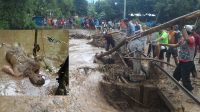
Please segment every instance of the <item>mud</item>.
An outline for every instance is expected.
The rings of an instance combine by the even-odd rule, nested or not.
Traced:
[[[72,39],[86,39],[90,40],[91,38],[91,36],[87,36],[82,34],[71,34],[70,37]]]
[[[45,80],[43,79],[41,74],[39,74],[40,67],[40,63],[31,58],[27,56],[20,46],[14,47],[15,46],[6,45],[2,45],[6,47],[7,47],[8,51],[6,51],[6,59],[10,65],[10,68],[5,67],[4,66],[3,71],[7,71],[5,72],[9,73],[15,77],[29,77],[30,80],[32,84],[39,86],[43,85],[45,82]],[[13,70],[10,70],[11,69]]]
[[[94,47],[98,47],[105,48],[105,44],[106,42],[103,36],[104,35],[95,35],[91,36],[92,39],[92,41],[88,43],[94,46]]]
[[[103,79],[106,81],[111,82],[123,82],[122,78],[121,80],[122,77],[126,79],[127,80],[129,80],[129,76],[132,74],[134,74],[132,70],[130,68],[123,66],[115,64],[106,64],[106,65],[99,67],[98,70],[103,73],[104,73]]]
[[[155,97],[149,100],[147,97],[142,98],[140,95],[140,92],[146,96],[150,96],[153,95],[157,96],[157,91],[156,87],[147,84],[146,88],[142,93],[142,86],[138,85],[133,86],[129,81],[129,75],[133,73],[133,72],[130,68],[122,66],[116,64],[122,64],[122,62],[118,60],[120,57],[114,56],[117,61],[115,61],[115,64],[108,64],[104,65],[93,63],[95,53],[104,52],[104,49],[93,47],[89,44],[86,44],[91,40],[79,39],[71,39],[69,44],[70,48],[70,63],[69,61],[70,67],[70,90],[69,94],[70,100],[70,110],[78,111],[85,111],[92,112],[90,111],[101,112],[116,112],[120,111],[135,112],[148,112],[153,111],[168,112],[167,107],[163,103],[163,102],[159,97]],[[145,104],[139,104],[130,98],[136,98],[140,102]],[[105,63],[108,61],[109,57],[105,59]],[[123,79],[119,78],[123,76]],[[128,84],[125,83],[128,82]]]
[[[98,69],[104,74],[103,77],[103,81],[101,81],[101,91],[105,98],[108,103],[120,111],[125,111],[130,112],[128,111],[145,112],[149,112],[153,111],[158,112],[168,112],[172,111],[181,112],[185,112],[186,110],[189,112],[197,112],[197,108],[198,108],[197,104],[185,94],[182,90],[176,89],[174,88],[177,88],[173,82],[164,74],[161,71],[154,67],[155,66],[151,63],[146,63],[147,67],[148,80],[136,83],[134,81],[134,83],[129,80],[130,75],[135,73],[129,68],[124,67],[124,65],[121,61],[121,63],[117,63],[120,65],[114,64],[110,64],[102,66]],[[173,69],[169,66],[165,66],[165,70],[170,73],[173,73]],[[196,88],[194,93],[197,97],[200,89]],[[198,85],[198,81],[197,80],[193,80],[193,85]],[[105,57],[102,60],[105,65],[104,61],[108,61],[107,60]],[[151,96],[152,97],[147,97],[147,96]],[[120,60],[119,58],[116,60]],[[116,61],[115,59],[114,62]]]
[[[90,44],[86,44],[91,40],[81,39],[70,39],[69,48],[69,58],[70,56],[69,63],[70,67],[69,68],[69,72],[70,76],[69,81],[70,81],[69,102],[70,100],[69,110],[75,111],[78,112],[93,112],[91,111],[98,112],[116,112],[119,110],[114,109],[103,97],[99,88],[99,83],[102,79],[103,74],[95,70],[98,65],[98,64],[93,63],[95,53],[100,52],[105,50],[103,49],[91,46]],[[84,31],[80,32],[84,34]],[[87,31],[86,34],[88,34]]]
[[[101,92],[104,97],[109,104],[120,111],[127,112],[170,112],[169,108],[167,106],[160,95],[159,96],[159,91],[154,82],[153,84],[151,79],[151,81],[147,81],[134,83],[130,80],[130,75],[134,74],[133,70],[132,69],[128,67],[122,66],[122,64],[107,64],[102,66],[98,67],[98,70],[104,74],[103,76],[103,80],[100,82],[100,86]],[[149,96],[156,96],[154,97],[147,97]]]
[[[101,82],[101,89],[102,93],[105,97],[108,102],[117,109],[124,112],[170,112],[170,111],[163,100],[161,98],[158,93],[158,89],[154,86],[149,84],[144,85],[140,84],[133,84],[125,85],[121,83],[117,83]],[[150,96],[152,97],[149,97]]]
[[[111,81],[104,80],[104,75],[110,75],[108,74],[97,71],[99,64],[93,62],[95,53],[104,51],[104,49],[91,46],[90,44],[86,44],[91,40],[81,39],[70,39],[69,48],[69,54],[70,60],[69,65],[70,65],[69,69],[70,79],[69,78],[70,88],[69,95],[62,97],[41,97],[37,98],[33,97],[9,98],[3,98],[0,103],[0,112],[15,111],[19,112],[24,111],[44,111],[53,112],[57,111],[66,112],[168,112],[168,108],[163,102],[162,94],[161,96],[159,91],[158,93],[158,88],[151,84],[153,82],[141,83],[133,84],[128,82],[128,84],[119,81],[115,81],[115,77],[110,79]],[[185,106],[185,111],[190,112],[199,112],[198,106],[193,103],[192,101],[192,105]],[[82,34],[90,35],[90,31],[80,30],[71,30],[70,33],[73,34],[79,32]],[[159,84],[165,88],[172,88],[167,86],[169,83],[162,83],[167,79],[163,78]],[[16,82],[8,81],[10,85],[14,86]],[[168,71],[172,72],[173,68],[169,68]],[[172,95],[177,93],[175,92],[168,95],[174,96]],[[116,70],[119,72],[124,73],[124,71]],[[21,90],[16,87],[16,91]],[[154,77],[157,78],[162,79],[162,77]],[[184,103],[180,103],[180,105],[184,105]],[[123,67],[117,67],[123,69]],[[115,74],[110,76],[116,76]],[[51,62],[50,60],[46,62]],[[112,73],[117,73],[116,71]],[[161,75],[159,71],[158,74]],[[55,90],[54,88],[50,90]],[[184,96],[180,98],[185,98]],[[179,112],[184,112],[180,110]]]
[[[2,71],[0,71],[0,95],[3,96],[21,96],[25,95],[32,96],[39,96],[52,95],[56,92],[53,91],[58,87],[58,84],[56,78],[58,77],[56,73],[59,70],[60,66],[64,61],[67,55],[68,49],[65,48],[67,48],[67,44],[66,44],[68,37],[66,32],[62,30],[38,30],[38,45],[39,43],[41,49],[40,50],[37,54],[42,60],[39,73],[41,75],[45,78],[45,84],[39,87],[36,86],[31,83],[28,77],[23,78],[21,77],[14,77]],[[31,56],[32,54],[34,38],[34,30],[0,30],[0,35],[1,39],[0,43],[4,43],[12,45],[16,45],[18,42],[23,47],[23,51],[26,51],[27,56],[30,56],[30,58],[34,58]],[[5,58],[7,49],[6,51],[1,45],[0,50],[0,54],[3,54],[0,58],[0,69],[5,65],[9,65]],[[51,36],[62,42],[60,43],[52,43],[48,41],[47,37]]]

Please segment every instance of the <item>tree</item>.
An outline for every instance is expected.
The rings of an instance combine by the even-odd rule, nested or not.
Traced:
[[[67,16],[71,16],[71,12],[73,11],[72,7],[73,9],[73,0],[57,0],[57,6],[60,7],[60,11],[62,12],[62,16],[67,17]]]
[[[71,14],[73,10],[73,0],[16,0],[1,0],[0,3],[0,28],[3,29],[9,29],[7,28],[14,29],[29,29],[34,28],[35,25],[33,23],[32,18],[35,16],[52,17],[50,16],[59,17],[64,17],[71,16]]]
[[[5,26],[5,28],[18,29],[28,28],[33,25],[32,22],[32,12],[30,8],[32,7],[32,1],[30,0],[17,0],[19,1],[11,0],[1,0],[0,11],[1,12],[0,16],[1,15],[0,21],[1,25],[0,26],[4,28]]]
[[[88,2],[85,0],[74,0],[74,6],[76,14],[80,16],[87,16],[88,6]]]
[[[164,0],[166,1],[161,0],[157,0],[157,1],[155,5],[155,11],[156,9],[159,13],[160,12],[158,19],[159,22],[164,22],[180,16],[186,14],[195,10],[199,9],[199,6],[200,2],[197,1],[199,0]]]

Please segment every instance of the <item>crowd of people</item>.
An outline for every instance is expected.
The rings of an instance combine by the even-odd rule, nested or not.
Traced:
[[[192,91],[193,89],[190,78],[190,72],[194,78],[195,76],[196,78],[197,74],[196,68],[195,66],[194,59],[200,47],[200,36],[199,34],[195,32],[195,26],[193,25],[187,25],[179,27],[178,25],[175,25],[171,27],[166,29],[167,30],[162,30],[158,32],[156,32],[147,36],[147,44],[149,44],[147,55],[149,57],[154,56],[152,57],[163,61],[164,61],[165,57],[167,58],[167,62],[170,63],[171,56],[173,56],[174,62],[176,64],[176,68],[173,74],[173,77],[178,81],[182,80],[183,85],[188,91]],[[124,20],[125,23],[127,27],[127,34],[128,36],[137,34],[137,33],[147,29],[147,26],[146,28],[142,28],[140,24],[139,25],[137,21],[134,22],[130,20]],[[164,67],[162,63],[161,62],[161,66]]]
[[[183,85],[187,90],[192,92],[193,89],[190,78],[191,73],[193,77],[197,77],[197,73],[194,61],[195,56],[197,55],[198,51],[200,48],[200,34],[197,33],[194,25],[189,25],[181,26],[175,25],[163,30],[158,31],[160,32],[155,32],[147,36],[146,42],[149,46],[148,47],[147,56],[150,57],[161,60],[162,62],[166,58],[167,62],[170,63],[171,56],[172,56],[176,65],[175,72],[174,70],[173,77],[178,81],[182,81]],[[139,21],[134,21],[126,19],[120,22],[120,27],[121,31],[126,29],[127,35],[128,36],[132,36],[148,29],[148,27],[146,26],[142,26]],[[106,32],[105,36],[104,36],[107,42],[106,45],[106,51],[108,51],[110,47],[115,47],[115,43],[113,38],[111,34]],[[137,40],[133,41],[133,45],[134,45],[136,49],[144,50],[144,41],[137,39]],[[164,67],[163,63],[161,63],[161,67]],[[198,64],[199,62],[200,64],[200,58],[199,60]],[[139,41],[137,42],[134,41]],[[142,49],[139,48],[141,47]]]
[[[97,30],[101,30],[102,32],[106,32],[111,30],[114,29],[119,28],[119,23],[111,21],[112,20],[107,21],[107,20],[92,18],[93,17],[81,17],[80,20],[80,24],[81,28],[86,29]]]
[[[112,29],[116,29],[120,27],[119,22],[114,22],[110,20],[109,21],[101,19],[97,19],[92,17],[78,17],[74,16],[76,17],[62,18],[59,19],[55,17],[54,18],[50,18],[44,19],[44,25],[47,26],[45,25],[51,26],[55,28],[70,28],[68,29],[78,28],[94,30],[101,30],[103,32],[110,31]]]
[[[199,34],[195,32],[195,27],[192,25],[185,25],[184,27],[180,27],[177,25],[171,27],[164,30],[158,31],[160,32],[155,32],[147,36],[147,38],[146,43],[149,44],[147,55],[148,57],[152,57],[163,61],[166,57],[167,62],[170,63],[171,56],[172,56],[176,65],[176,68],[173,74],[174,78],[178,81],[182,80],[184,86],[190,91],[194,90],[191,84],[190,76],[190,72],[194,78],[195,77],[197,76],[197,72],[195,66],[194,59],[198,51],[198,48],[200,48],[200,36]],[[61,20],[53,19],[49,19],[47,23],[56,27],[62,26],[66,26],[75,27],[78,23],[80,26],[80,28],[87,29],[96,30],[100,30],[104,32],[110,32],[109,31],[110,29],[114,29],[116,28],[122,31],[126,31],[127,32],[127,36],[132,36],[144,31],[148,29],[148,27],[146,26],[142,26],[138,20],[134,21],[127,19],[121,20],[121,21],[117,23],[110,21],[101,20],[89,17],[82,17],[77,20],[77,18],[59,19]],[[104,36],[106,40],[106,51],[108,51],[110,47],[115,47],[115,43],[111,34],[107,33]],[[143,43],[140,39],[137,43],[137,47],[135,43],[136,49],[139,49],[140,47],[144,47]],[[161,62],[161,66],[164,67],[162,63]]]
[[[72,28],[74,24],[75,20],[76,19],[71,17],[69,18],[61,18],[59,19],[55,17],[54,18],[50,18],[44,19],[44,25],[47,26],[45,25],[51,26],[55,28]]]

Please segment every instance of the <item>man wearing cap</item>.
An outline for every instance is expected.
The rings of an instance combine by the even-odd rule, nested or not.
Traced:
[[[180,47],[179,56],[178,55],[179,61],[179,63],[176,68],[173,74],[173,76],[177,81],[181,81],[179,80],[182,79],[183,85],[188,91],[192,91],[193,89],[190,78],[190,72],[192,71],[193,67],[193,63],[195,48],[195,40],[193,36],[191,36],[191,27],[186,25],[182,30],[182,33],[183,35],[179,42],[176,44],[160,44],[164,46],[176,47]]]

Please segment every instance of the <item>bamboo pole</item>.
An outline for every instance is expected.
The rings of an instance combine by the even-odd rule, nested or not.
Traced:
[[[170,66],[175,67],[175,66],[167,62],[159,60],[152,58],[141,58],[129,57],[125,57],[123,58],[129,59],[142,60],[147,60],[154,61],[166,64]]]

